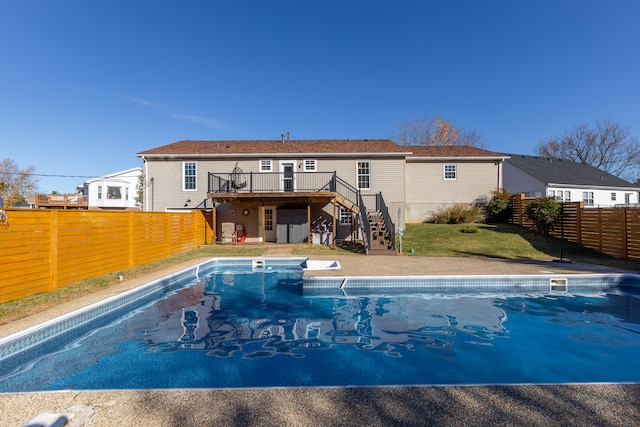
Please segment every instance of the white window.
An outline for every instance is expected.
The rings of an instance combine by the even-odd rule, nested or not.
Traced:
[[[97,199],[100,200],[102,199],[102,187],[103,186],[99,185],[97,187]]]
[[[556,197],[556,194],[554,190],[549,190],[548,195],[550,197]]]
[[[273,171],[273,167],[272,160],[270,159],[261,159],[260,161],[259,168],[260,172],[271,172]]]
[[[454,164],[445,164],[444,167],[444,180],[456,180],[457,176],[457,166]]]
[[[630,205],[631,199],[631,193],[625,193],[625,201],[624,203],[628,205],[629,203]]]
[[[122,198],[121,191],[121,187],[107,186],[107,199],[114,200],[118,200]]]
[[[317,170],[317,160],[315,159],[305,159],[304,162],[304,171],[307,172],[316,172]]]
[[[196,162],[183,162],[183,169],[184,172],[183,177],[183,190],[197,190],[196,171]]]
[[[594,197],[593,192],[583,192],[583,201],[585,206],[594,206]]]
[[[342,225],[350,225],[351,223],[351,214],[348,210],[343,207],[340,207],[339,212],[339,224]]]
[[[611,201],[616,201],[617,196],[615,192],[612,192],[611,195]]]
[[[357,161],[357,188],[366,190],[370,189],[371,171],[371,166],[370,161],[366,160]]]
[[[554,195],[554,191],[550,189],[550,197],[555,197],[555,201],[562,202],[569,202],[570,200],[570,191],[564,191],[564,192],[561,190],[555,191],[555,196]]]

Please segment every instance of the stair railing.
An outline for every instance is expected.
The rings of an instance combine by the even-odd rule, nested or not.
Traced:
[[[370,239],[371,233],[366,207],[362,197],[361,193],[358,193],[358,204],[359,208],[358,219],[360,225],[360,229],[363,239],[363,243],[365,252],[368,256],[371,245]]]
[[[391,241],[392,248],[396,251],[395,236],[395,228],[393,223],[387,206],[383,198],[382,193],[378,193],[376,196],[376,206],[377,210],[381,212],[387,228],[389,231],[389,237]]]
[[[339,194],[354,205],[359,205],[360,199],[360,191],[339,177],[337,175],[335,171],[334,173],[331,191],[337,192]]]

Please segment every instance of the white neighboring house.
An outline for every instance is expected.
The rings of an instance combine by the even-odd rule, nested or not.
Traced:
[[[634,205],[638,203],[638,197],[639,187],[595,167],[565,159],[535,156],[517,155],[512,155],[504,162],[504,187],[510,194],[523,194],[527,197],[536,198],[551,196],[562,202],[576,202],[583,201],[585,207],[606,207]]]
[[[140,175],[142,174],[142,168],[137,167],[85,181],[82,185],[77,187],[78,194],[88,195],[89,210],[142,210],[136,204],[137,187]]]

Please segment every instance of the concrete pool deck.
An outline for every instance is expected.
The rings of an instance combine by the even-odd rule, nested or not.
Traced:
[[[594,384],[587,385],[456,386],[422,387],[338,388],[204,390],[65,391],[38,393],[14,393],[0,394],[0,425],[5,426],[21,426],[40,413],[49,412],[74,415],[66,426],[127,426],[150,425],[157,426],[260,425],[322,426],[331,425],[437,425],[441,426],[496,425],[576,425],[621,426],[640,425],[640,384]],[[390,257],[351,255],[311,257],[311,259],[340,261],[341,269],[308,271],[306,275],[363,276],[524,274],[636,273],[640,272],[579,263],[559,263],[548,261],[521,261],[475,258],[439,258],[407,256]],[[203,261],[194,260],[140,277],[125,280],[120,284],[9,324],[0,326],[0,338]],[[275,247],[265,256],[291,256],[286,247]]]

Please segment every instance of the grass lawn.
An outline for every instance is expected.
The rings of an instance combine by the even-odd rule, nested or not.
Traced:
[[[490,257],[495,258],[545,260],[560,258],[562,253],[563,257],[576,261],[613,266],[640,271],[640,262],[634,261],[618,260],[599,253],[559,239],[544,237],[519,226],[501,224],[497,225],[477,224],[456,225],[440,224],[409,224],[404,231],[402,241],[402,251],[404,256],[435,256]],[[0,304],[0,324],[38,312],[62,302],[114,285],[117,281],[115,273],[83,281],[58,290],[39,294]],[[267,247],[262,245],[210,245],[191,252],[125,271],[125,277],[133,278],[193,259],[206,257],[239,256],[261,256],[267,251]],[[318,245],[298,245],[291,247],[294,256],[332,255],[343,255],[364,256],[361,245],[342,245],[336,248]]]
[[[507,224],[467,224],[461,225],[439,224],[407,224],[402,241],[402,251],[406,256],[413,249],[415,255],[428,256],[462,256],[485,257],[508,259],[521,259],[546,260],[564,258],[575,261],[612,266],[634,270],[640,270],[640,262],[636,261],[616,259],[568,241],[551,237],[546,237],[520,226]]]
[[[557,242],[552,239],[545,239],[517,226],[507,225],[465,224],[461,225],[439,224],[408,224],[404,233],[402,245],[405,254],[413,250],[416,255],[429,256],[469,256],[492,257],[512,259],[532,259],[547,260],[560,256],[560,250],[561,242]]]

